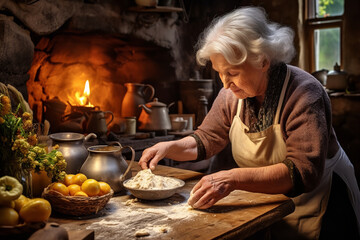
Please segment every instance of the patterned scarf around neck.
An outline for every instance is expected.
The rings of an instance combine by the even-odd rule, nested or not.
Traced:
[[[285,63],[280,63],[271,66],[268,73],[268,84],[265,96],[265,98],[258,111],[256,105],[257,105],[255,97],[251,98],[247,98],[245,101],[245,106],[246,116],[249,116],[249,121],[250,125],[249,128],[249,132],[258,132],[263,131],[272,125],[274,120],[275,114],[277,107],[282,88],[286,75],[287,67]]]

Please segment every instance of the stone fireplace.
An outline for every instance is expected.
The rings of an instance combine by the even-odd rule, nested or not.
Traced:
[[[13,85],[25,96],[34,112],[34,118],[40,122],[44,121],[44,102],[56,99],[66,104],[65,114],[70,111],[71,106],[78,104],[75,96],[84,91],[86,80],[89,84],[90,90],[88,102],[104,111],[111,111],[114,115],[113,123],[117,123],[121,117],[121,103],[126,90],[123,84],[128,82],[150,84],[155,88],[155,97],[166,104],[178,101],[177,81],[189,78],[189,74],[192,63],[182,64],[183,59],[178,34],[178,29],[181,24],[181,14],[176,12],[154,13],[143,13],[128,11],[135,2],[131,1],[99,1],[63,0],[59,1],[41,0],[36,1],[16,0],[10,1],[0,1],[0,38],[2,42],[4,53],[0,58],[0,78],[3,83]]]
[[[114,123],[119,122],[121,115],[121,103],[126,90],[123,84],[128,82],[137,83],[144,83],[153,85],[155,89],[155,96],[163,101],[169,102],[177,100],[175,85],[176,78],[174,68],[165,64],[173,60],[168,49],[159,46],[150,42],[125,36],[111,34],[89,33],[57,33],[51,37],[43,37],[35,47],[34,61],[29,72],[30,77],[27,86],[30,107],[34,110],[39,121],[43,120],[43,102],[56,97],[68,105],[66,112],[70,110],[71,106],[81,105],[76,99],[76,95],[81,95],[88,79],[90,90],[89,103],[104,111],[111,111],[114,115]]]

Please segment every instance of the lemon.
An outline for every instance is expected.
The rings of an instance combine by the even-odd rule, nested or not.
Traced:
[[[14,208],[18,213],[21,209],[30,199],[23,195],[22,194],[19,198],[14,201],[15,202],[15,206]]]
[[[79,185],[75,184],[72,184],[67,187],[71,196],[74,196],[75,193],[79,191],[81,191],[81,187]]]
[[[88,196],[85,192],[81,191],[79,191],[75,193],[74,196],[81,196],[88,197]]]
[[[83,173],[79,173],[77,174],[74,176],[73,176],[72,180],[72,184],[76,184],[80,186],[84,183],[87,179],[86,175],[82,174]]]
[[[111,188],[109,184],[105,182],[99,182],[100,187],[100,191],[99,195],[101,196],[106,194],[110,192],[111,190]]]
[[[81,186],[81,190],[87,194],[89,196],[95,196],[99,195],[100,191],[100,186],[99,182],[93,179],[87,179]]]
[[[13,208],[5,207],[1,207],[0,210],[0,226],[14,226],[18,224],[19,220],[19,215]]]
[[[72,174],[67,174],[66,176],[65,174],[64,181],[63,179],[65,185],[68,186],[73,184],[74,176],[76,175]]]
[[[59,182],[55,182],[57,183],[52,184],[50,188],[50,189],[58,192],[62,194],[63,195],[68,196],[69,194],[69,190],[65,184]]]
[[[30,199],[28,203],[27,203],[21,208],[20,213],[20,217],[26,222],[38,222],[47,221],[51,214],[51,207],[50,203],[46,200],[42,198],[33,198],[35,199]]]

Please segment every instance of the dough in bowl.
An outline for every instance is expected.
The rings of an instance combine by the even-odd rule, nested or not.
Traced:
[[[181,183],[172,178],[153,174],[151,170],[150,169],[146,169],[138,172],[135,177],[126,182],[126,187],[132,188],[135,189],[154,190],[158,190],[171,189],[175,188],[181,185]]]

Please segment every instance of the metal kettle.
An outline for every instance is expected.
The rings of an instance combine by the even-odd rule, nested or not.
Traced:
[[[168,107],[166,104],[159,102],[157,98],[154,98],[153,102],[150,102],[146,104],[141,104],[138,106],[142,108],[142,110],[138,120],[140,125],[139,126],[139,130],[151,131],[170,130],[171,128],[171,123],[169,115],[169,107],[174,106],[174,102],[169,104]]]
[[[83,134],[71,132],[62,132],[60,133],[56,133],[49,135],[49,136],[52,141],[52,145],[58,145],[59,147],[58,149],[63,155],[67,164],[66,173],[70,174],[74,174],[78,173],[81,167],[85,161],[88,155],[88,151],[83,143],[88,141],[92,138],[97,138],[96,134],[91,133],[85,136]]]
[[[327,76],[326,87],[327,89],[336,90],[342,90],[342,91],[346,89],[348,85],[348,76],[347,72],[341,70],[339,65],[336,63],[333,70],[328,72]]]
[[[135,156],[135,152],[133,148],[129,146],[122,146],[119,142],[115,142],[116,145],[98,145],[92,146],[87,148],[89,154],[84,163],[81,167],[80,172],[84,174],[89,178],[95,179],[99,181],[103,181],[108,183],[114,191],[116,193],[120,192],[123,188],[123,181],[131,177],[131,167],[134,161]],[[127,163],[122,155],[122,151],[127,148],[131,151],[132,156],[129,165]]]

